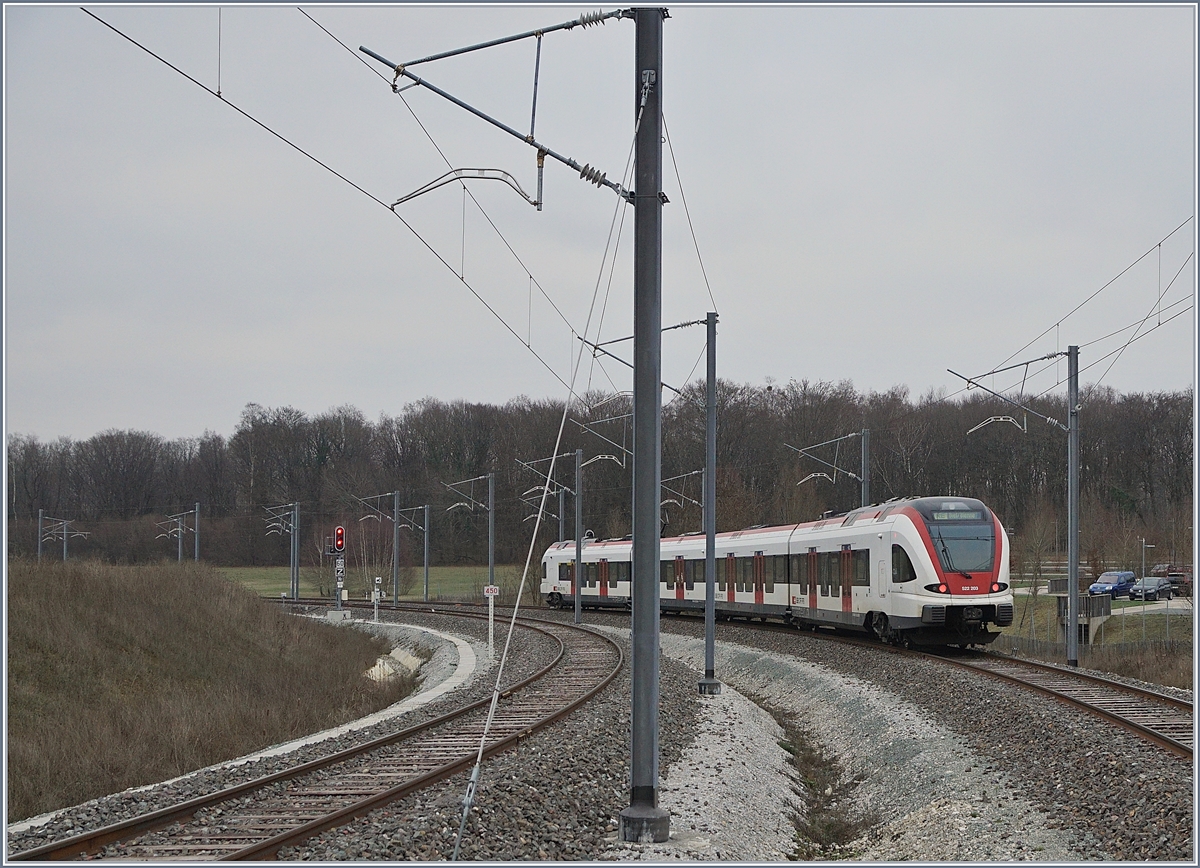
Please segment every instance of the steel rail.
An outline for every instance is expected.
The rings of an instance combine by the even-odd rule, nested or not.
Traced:
[[[931,652],[885,645],[871,639],[839,633],[829,633],[817,630],[811,634],[827,641],[835,641],[902,655],[918,655],[928,659],[952,664],[1035,690],[1065,703],[1092,713],[1133,732],[1164,749],[1190,760],[1194,754],[1194,745],[1174,737],[1171,732],[1188,733],[1194,741],[1193,705],[1186,700],[1087,673],[1069,671],[1047,664],[1015,658],[1005,658],[986,652],[976,652],[990,659],[990,665],[982,665]],[[1145,702],[1171,706],[1182,713],[1174,715],[1164,714],[1157,726],[1132,719],[1127,715],[1152,716],[1155,709],[1146,707],[1127,709],[1125,714],[1104,706],[1118,704],[1119,697],[1083,697],[1015,673],[998,671],[995,666],[1003,666],[1015,671],[1023,668],[1070,682],[1092,685],[1091,689],[1103,689],[1133,697]],[[780,624],[753,624],[748,620],[745,626],[756,630],[794,632],[797,627]],[[692,614],[680,614],[679,618],[693,618]]]
[[[1053,667],[1028,666],[1024,660],[990,660],[973,662],[929,654],[925,655],[935,659],[1033,689],[1067,704],[1082,708],[1142,736],[1153,743],[1190,761],[1193,757],[1193,745],[1176,739],[1166,731],[1195,733],[1191,705],[1183,701],[1170,699],[1150,691],[1141,691],[1123,684],[1094,676],[1079,677],[1076,673],[1063,671]],[[1112,697],[1086,697],[1072,693],[1070,682],[1093,684],[1099,683],[1100,688],[1128,695],[1150,694],[1155,702],[1186,706],[1188,715],[1165,716],[1154,724],[1138,722],[1129,714],[1146,715],[1153,710],[1144,704],[1139,708],[1116,710],[1110,707],[1116,700]],[[1009,670],[1034,669],[1044,676],[1051,673],[1062,682],[1057,686],[997,667],[1005,667]]]
[[[471,768],[477,760],[477,749],[471,748],[459,758],[421,776],[364,799],[266,840],[221,857],[220,860],[258,860],[272,858],[283,847],[295,845],[319,833],[344,824],[349,820],[365,814],[399,798]],[[484,758],[490,758],[514,747],[523,739],[566,716],[605,688],[614,678],[623,664],[623,654],[619,646],[610,639],[590,630],[583,631],[607,642],[617,653],[617,662],[604,678],[567,705],[505,737],[489,744],[483,751]],[[580,630],[573,624],[557,624],[570,630]]]
[[[1022,665],[1057,674],[1093,682],[1100,685],[1121,691],[1135,694],[1146,699],[1175,706],[1191,713],[1193,709],[1193,702],[1150,689],[1124,683],[1090,673],[1079,671],[1066,671],[1062,667],[1039,661],[1021,658],[1018,662]],[[1009,663],[1015,659],[989,651],[984,651],[980,653],[988,659],[994,659],[998,662]]]
[[[198,812],[271,785],[303,776],[412,738],[420,733],[448,723],[490,705],[490,696],[430,720],[395,733],[277,772],[122,821],[6,856],[8,861],[60,861],[96,853],[104,846],[165,828],[193,816]],[[549,664],[522,680],[501,689],[501,698],[507,698],[542,679],[559,665],[566,651],[562,639],[529,621],[517,621],[523,627],[546,635],[558,642],[558,652]],[[585,701],[609,683],[623,664],[623,655],[619,646],[608,638],[587,630],[613,647],[617,654],[617,664],[600,687],[579,701]],[[422,605],[411,609],[478,620],[487,617],[477,613],[453,612]]]

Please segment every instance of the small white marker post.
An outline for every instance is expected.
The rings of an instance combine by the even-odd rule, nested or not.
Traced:
[[[378,614],[379,610],[379,604],[381,592],[380,586],[381,582],[381,577],[375,577],[375,588],[373,592],[374,608],[374,622],[377,623],[379,622]]]
[[[494,657],[494,604],[500,590],[498,586],[494,585],[486,585],[484,588],[484,593],[488,600],[489,617],[488,620],[489,654]]]

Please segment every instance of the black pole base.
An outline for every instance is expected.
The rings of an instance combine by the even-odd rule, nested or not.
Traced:
[[[632,843],[663,843],[669,840],[670,820],[670,813],[664,809],[647,804],[633,804],[621,811],[619,815],[620,827],[620,841]]]
[[[698,690],[700,695],[714,696],[721,694],[722,683],[714,678],[707,677],[698,682]]]

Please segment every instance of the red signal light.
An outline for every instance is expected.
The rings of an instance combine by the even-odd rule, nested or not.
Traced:
[[[345,530],[343,526],[338,526],[335,528],[334,539],[334,548],[336,552],[342,552],[345,547]]]

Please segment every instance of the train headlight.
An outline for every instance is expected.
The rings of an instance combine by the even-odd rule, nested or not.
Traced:
[[[935,593],[946,594],[950,592],[948,585],[944,582],[939,584],[932,584],[924,586],[924,589]]]
[[[991,593],[997,593],[1006,589],[1007,586],[998,582],[994,582],[991,586]]]

